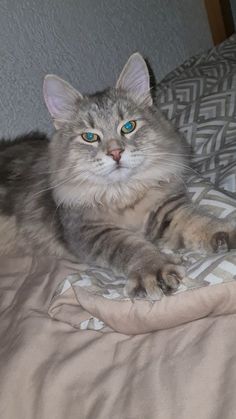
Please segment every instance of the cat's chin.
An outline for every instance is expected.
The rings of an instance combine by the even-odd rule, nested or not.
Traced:
[[[107,183],[111,183],[120,182],[130,178],[131,173],[131,169],[127,167],[122,166],[118,166],[116,167],[110,171],[110,172],[105,178],[105,182]],[[104,182],[104,177],[103,180]]]

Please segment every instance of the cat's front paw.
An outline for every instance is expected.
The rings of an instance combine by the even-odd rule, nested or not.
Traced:
[[[219,221],[215,221],[210,220],[208,225],[203,224],[199,229],[195,228],[191,233],[193,234],[186,234],[184,238],[185,249],[186,248],[190,250],[197,251],[207,255],[207,254],[227,252],[232,248],[231,231],[231,227],[230,223],[226,222]]]
[[[148,298],[152,300],[160,300],[164,294],[168,295],[176,291],[178,288],[182,279],[184,278],[186,272],[184,266],[171,263],[167,263],[160,267],[157,267],[155,271],[153,269],[142,274],[138,273],[132,273],[129,275],[127,283],[125,287],[125,295],[132,299],[137,298]]]

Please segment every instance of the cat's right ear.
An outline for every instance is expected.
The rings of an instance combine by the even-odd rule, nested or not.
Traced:
[[[68,83],[57,76],[49,74],[45,77],[44,81],[43,88],[44,99],[48,109],[52,117],[55,128],[58,129],[64,124],[68,122],[72,119],[74,114],[76,110],[76,105],[78,101],[82,99],[82,95],[77,91]]]

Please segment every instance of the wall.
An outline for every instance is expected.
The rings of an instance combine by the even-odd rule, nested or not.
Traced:
[[[114,83],[116,77],[130,54],[138,50],[148,58],[158,79],[160,79],[171,70],[191,55],[206,49],[213,45],[202,0],[33,0],[1,0],[0,33],[0,135],[11,136],[37,128],[48,131],[52,128],[42,95],[42,83],[45,73],[55,73],[66,79],[83,92],[90,92]]]

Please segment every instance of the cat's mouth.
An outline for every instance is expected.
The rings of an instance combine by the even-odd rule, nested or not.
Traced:
[[[116,164],[112,169],[110,173],[112,173],[116,171],[120,171],[122,169],[129,169],[129,167],[128,167],[122,163],[118,162]]]
[[[123,165],[125,164],[119,162],[111,168],[108,174],[108,177],[112,178],[114,177],[116,181],[117,179],[117,178],[122,178],[127,175],[130,170],[130,169],[127,165]],[[120,180],[122,179],[119,179]]]

